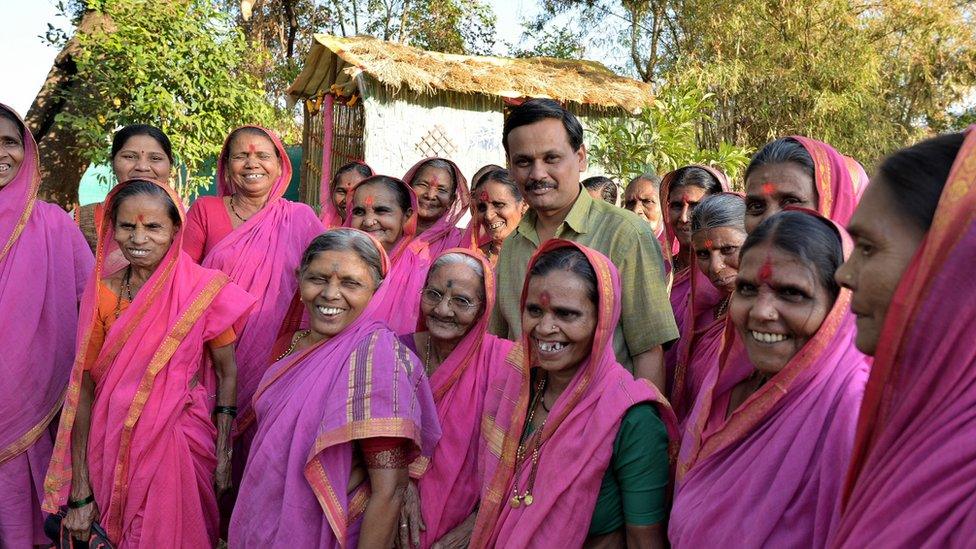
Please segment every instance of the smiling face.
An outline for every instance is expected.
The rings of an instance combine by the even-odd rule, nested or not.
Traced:
[[[732,227],[717,227],[696,232],[693,236],[693,241],[698,269],[707,276],[713,286],[726,294],[730,294],[734,291],[739,264],[739,251],[747,236],[743,230]]]
[[[585,146],[574,152],[562,120],[547,118],[535,123],[517,127],[508,134],[510,172],[522,191],[523,195],[530,206],[541,215],[554,216],[568,212],[580,192],[580,174],[587,167]]]
[[[328,339],[338,334],[346,327],[358,318],[368,304],[376,289],[376,284],[365,261],[356,252],[349,250],[330,250],[318,254],[299,275],[299,287],[301,299],[309,313],[309,327],[318,339]]]
[[[590,289],[586,281],[574,273],[564,270],[554,270],[545,275],[532,276],[527,287],[526,301],[522,314],[522,324],[524,333],[528,334],[531,363],[550,372],[573,371],[590,355],[598,318],[596,307],[589,297]]]
[[[169,206],[163,198],[146,194],[137,194],[125,199],[117,208],[114,238],[126,259],[132,266],[153,270],[162,260],[170,248],[178,228],[172,221],[168,214]]]
[[[818,199],[814,181],[803,167],[793,161],[759,166],[750,173],[746,183],[746,209],[745,226],[748,233],[752,232],[762,221],[790,205],[808,208],[817,211]]]
[[[867,188],[849,224],[849,231],[855,243],[854,249],[847,261],[837,270],[835,277],[837,282],[853,292],[851,308],[857,319],[856,347],[868,356],[875,354],[888,309],[900,280],[925,236],[923,230],[899,214],[883,178],[878,177]]]
[[[474,325],[483,312],[484,299],[483,280],[466,264],[448,264],[439,267],[431,274],[424,289],[424,295],[421,301],[421,310],[426,320],[427,327],[432,339],[445,343],[450,342],[454,346],[463,338]]]
[[[705,189],[691,184],[669,190],[668,205],[668,220],[682,249],[687,249],[691,244],[691,215],[694,208],[706,195]]]
[[[791,359],[816,333],[833,304],[829,291],[819,283],[815,272],[800,258],[782,251],[768,243],[763,243],[747,250],[740,262],[736,288],[730,307],[729,314],[754,366],[763,373],[774,374],[783,369]]]
[[[412,211],[403,212],[397,202],[395,194],[383,185],[370,183],[357,187],[353,194],[353,205],[351,213],[352,219],[351,223],[352,227],[365,231],[380,241],[388,253],[399,240],[402,234],[404,224],[411,215]]]
[[[644,179],[641,179],[627,189],[624,198],[624,202],[625,208],[631,211],[649,223],[656,230],[660,227],[662,216],[659,200],[659,193],[652,182]]]
[[[486,232],[496,244],[499,244],[517,228],[527,208],[525,201],[517,201],[508,186],[496,181],[488,180],[480,187],[473,197],[479,221]]]
[[[118,152],[112,159],[112,166],[117,180],[121,182],[137,179],[149,180],[160,183],[168,183],[171,171],[171,163],[162,146],[152,137],[148,135],[135,135],[126,140]]]
[[[25,156],[25,151],[23,138],[16,124],[4,117],[0,117],[0,190],[8,184],[16,177]]]
[[[346,204],[347,196],[353,188],[366,178],[356,170],[349,170],[341,175],[337,180],[335,185],[332,190],[332,197],[333,203],[342,219],[345,219],[346,213]]]
[[[227,166],[231,184],[235,191],[250,197],[263,199],[268,196],[275,181],[280,177],[282,172],[281,161],[276,154],[276,148],[273,142],[269,137],[249,132],[241,132],[235,136],[231,142]]]
[[[443,169],[428,166],[419,170],[413,179],[411,186],[417,195],[418,203],[418,217],[421,223],[429,225],[439,219],[447,210],[455,196],[454,183],[449,172]]]

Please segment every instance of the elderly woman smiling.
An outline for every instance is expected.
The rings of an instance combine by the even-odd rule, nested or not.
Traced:
[[[519,188],[507,170],[500,169],[490,171],[483,175],[474,191],[472,200],[475,205],[476,216],[471,223],[479,223],[478,232],[485,235],[487,241],[479,247],[493,265],[497,262],[504,241],[518,226],[528,207]]]
[[[304,253],[298,268],[299,296],[309,320],[307,329],[295,331],[301,320],[301,311],[290,317],[276,351],[277,360],[269,367],[254,397],[257,431],[231,522],[229,540],[231,547],[281,546],[294,547],[390,547],[393,542],[408,481],[408,465],[418,457],[414,470],[422,474],[440,434],[434,405],[422,364],[382,322],[374,320],[371,310],[384,291],[383,281],[389,264],[382,246],[362,231],[340,227],[315,238]]]

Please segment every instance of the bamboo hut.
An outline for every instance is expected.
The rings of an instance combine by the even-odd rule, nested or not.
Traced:
[[[599,62],[548,58],[510,58],[456,55],[433,52],[365,36],[341,37],[318,33],[302,71],[287,91],[292,101],[303,101],[304,123],[301,200],[318,206],[321,194],[337,168],[352,160],[365,160],[379,173],[400,176],[419,159],[431,156],[451,157],[468,177],[483,164],[505,164],[501,135],[506,108],[532,97],[546,97],[558,100],[579,116],[583,124],[602,117],[620,117],[649,105],[654,97],[648,84],[616,75]],[[598,173],[599,167],[589,169]]]

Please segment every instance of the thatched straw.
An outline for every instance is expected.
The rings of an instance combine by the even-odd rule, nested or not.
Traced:
[[[633,112],[649,105],[654,100],[650,85],[617,75],[598,62],[569,60],[542,57],[519,59],[454,55],[434,52],[363,36],[344,38],[319,33],[302,72],[287,92],[295,99],[312,97],[336,84],[349,95],[358,91],[356,77],[363,73],[394,91],[404,87],[417,94],[435,94],[439,91],[492,95],[506,97],[546,97],[600,107],[618,107]]]

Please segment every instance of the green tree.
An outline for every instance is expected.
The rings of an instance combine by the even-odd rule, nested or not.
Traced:
[[[77,70],[72,77],[85,86],[65,88],[61,98],[75,107],[72,111],[64,111],[56,116],[74,134],[75,146],[90,163],[107,162],[110,136],[120,126],[133,123],[148,123],[160,127],[170,138],[182,169],[178,171],[177,189],[184,195],[192,195],[209,180],[198,173],[205,160],[217,154],[227,134],[233,127],[244,124],[275,125],[274,111],[266,101],[261,83],[243,67],[252,53],[239,30],[207,0],[105,0],[87,2],[87,10],[101,13],[106,24],[77,37],[77,52],[73,58]]]

